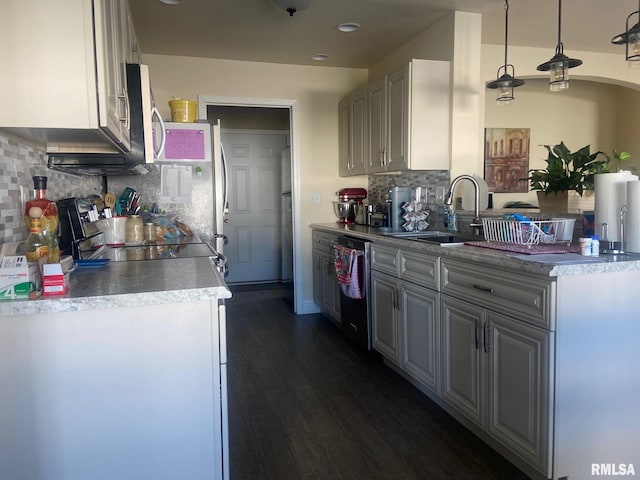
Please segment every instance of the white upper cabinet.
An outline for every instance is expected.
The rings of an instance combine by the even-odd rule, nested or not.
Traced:
[[[18,135],[36,141],[46,147],[47,151],[81,151],[89,147],[99,147],[105,151],[113,151],[115,146],[124,151],[129,150],[129,108],[126,89],[126,62],[140,60],[126,0],[60,0],[53,2],[46,0],[4,0],[4,26],[0,31],[0,43],[9,47],[3,59],[4,75],[0,76],[0,128],[6,128]]]

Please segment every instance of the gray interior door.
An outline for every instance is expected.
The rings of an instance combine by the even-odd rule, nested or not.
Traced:
[[[229,202],[229,213],[225,231],[229,239],[225,251],[229,266],[229,274],[226,280],[230,283],[243,283],[277,281],[281,278],[281,153],[286,146],[286,135],[267,133],[223,133],[222,139],[228,164]]]

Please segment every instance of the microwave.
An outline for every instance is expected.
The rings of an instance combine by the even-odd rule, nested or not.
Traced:
[[[160,115],[152,102],[148,65],[126,64],[127,91],[130,113],[130,149],[126,152],[102,153],[48,153],[48,168],[55,170],[86,175],[142,175],[150,172],[155,158],[162,154],[163,142],[153,142],[153,125],[154,121],[164,125]]]

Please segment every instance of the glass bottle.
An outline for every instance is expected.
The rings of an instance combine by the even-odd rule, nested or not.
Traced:
[[[26,257],[28,262],[38,262],[40,258],[48,255],[48,243],[42,231],[41,219],[42,215],[42,209],[39,207],[33,207],[29,210],[30,224],[29,235],[25,244],[25,249]]]
[[[125,234],[126,243],[131,244],[141,244],[144,239],[144,225],[142,219],[139,215],[131,215],[126,219],[125,229],[126,233]]]
[[[30,232],[30,216],[29,212],[32,207],[37,207],[41,209],[42,213],[40,220],[41,224],[42,233],[46,240],[49,250],[49,258],[48,263],[58,263],[60,260],[60,252],[57,239],[59,222],[58,211],[56,203],[46,198],[47,180],[47,176],[33,176],[35,194],[35,198],[26,202],[25,207],[25,225]]]

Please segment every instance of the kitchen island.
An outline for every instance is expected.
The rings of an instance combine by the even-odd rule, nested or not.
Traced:
[[[226,347],[224,299],[232,296],[209,257],[113,262],[101,267],[77,268],[69,273],[69,292],[62,297],[46,297],[31,301],[0,302],[0,477],[14,480],[137,479],[212,479],[228,478],[228,461],[226,403]]]
[[[635,399],[640,398],[640,382],[636,371],[640,360],[640,325],[636,298],[640,277],[640,255],[586,257],[570,254],[548,256],[527,255],[466,245],[446,246],[392,237],[371,227],[333,224],[312,224],[311,228],[328,236],[347,235],[372,241],[370,301],[373,345],[383,356],[386,363],[534,479],[590,478],[594,466],[612,471],[640,471],[640,452],[635,445],[640,426]],[[415,271],[425,271],[422,283],[415,276]]]

